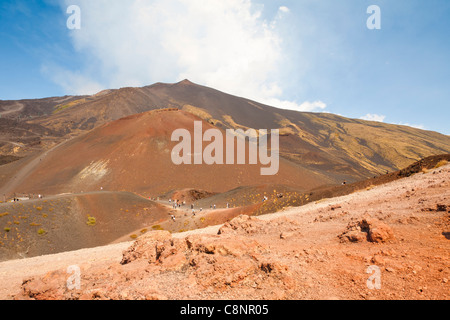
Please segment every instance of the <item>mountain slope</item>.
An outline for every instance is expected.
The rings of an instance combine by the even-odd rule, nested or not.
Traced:
[[[279,109],[228,94],[184,80],[175,84],[157,83],[153,85],[140,88],[124,88],[116,90],[107,90],[91,97],[64,97],[68,100],[55,105],[54,97],[45,108],[47,115],[21,123],[35,127],[35,144],[22,147],[11,144],[20,141],[19,133],[12,134],[7,145],[0,150],[3,154],[23,156],[32,152],[37,148],[48,150],[69,137],[76,137],[115,120],[132,115],[157,109],[174,108],[190,113],[221,129],[280,129],[280,154],[282,158],[290,161],[309,171],[330,176],[333,183],[337,181],[356,181],[402,168],[425,157],[450,152],[450,137],[434,132],[396,125],[347,118],[325,113],[307,113]],[[44,127],[47,131],[41,132]]]
[[[284,159],[280,159],[280,168],[278,174],[271,176],[261,176],[261,165],[224,165],[174,165],[171,158],[172,151],[177,142],[170,141],[173,130],[184,128],[194,137],[194,122],[202,120],[192,114],[174,109],[167,109],[148,112],[120,119],[106,124],[83,135],[63,143],[35,160],[32,168],[29,163],[21,168],[28,168],[25,172],[16,183],[12,181],[0,188],[1,192],[9,194],[13,192],[24,193],[58,194],[63,192],[74,193],[100,190],[123,191],[135,192],[147,196],[156,197],[169,191],[190,188],[215,192],[224,192],[244,185],[281,184],[306,189],[323,185],[336,183],[340,177],[327,176],[317,171],[312,171],[307,168]],[[203,131],[215,127],[203,121]],[[11,163],[10,168],[16,165]],[[12,184],[14,188],[8,188]]]
[[[139,88],[127,88],[107,91],[89,101],[67,108],[48,117],[33,121],[54,130],[64,130],[68,132],[75,130],[88,130],[113,120],[134,114],[161,108],[177,108],[191,113],[219,127],[239,129],[280,129],[282,135],[281,142],[281,155],[295,162],[332,173],[339,172],[350,175],[357,179],[365,178],[388,171],[397,170],[425,157],[450,152],[450,137],[438,133],[402,126],[347,118],[331,114],[298,112],[274,108],[247,99],[234,96],[184,80],[175,84],[158,83],[150,86]]]

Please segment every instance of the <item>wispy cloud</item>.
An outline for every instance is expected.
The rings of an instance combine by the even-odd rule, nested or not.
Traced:
[[[371,114],[366,114],[366,115],[361,117],[360,119],[368,121],[383,122],[385,121],[386,117],[385,115]]]
[[[53,64],[48,64],[41,67],[41,73],[45,75],[54,82],[63,88],[67,94],[80,95],[91,95],[99,92],[105,88],[102,85],[91,78],[79,72],[74,72],[63,68]]]
[[[384,115],[372,114],[368,114],[364,116],[359,119],[364,120],[378,122],[387,122],[385,121],[387,117]],[[390,124],[401,125],[411,127],[423,130],[427,130],[425,126],[423,125],[414,124],[399,122],[397,123],[392,123]]]
[[[254,4],[251,0],[164,0],[144,1],[140,0],[124,1],[96,0],[64,0],[62,7],[66,7],[75,3],[81,7],[82,26],[80,30],[69,31],[75,49],[81,54],[85,55],[85,61],[92,61],[76,72],[58,67],[53,79],[73,93],[93,93],[92,90],[130,86],[142,86],[161,81],[166,82],[178,81],[187,78],[195,82],[233,94],[276,106],[302,111],[322,110],[326,106],[323,102],[304,103],[283,99],[283,84],[279,77],[280,68],[288,68],[284,60],[282,44],[283,38],[276,25],[290,11],[288,7],[281,6],[272,21],[268,21],[262,17],[263,6]]]
[[[413,124],[405,123],[399,122],[401,123],[396,123],[394,124],[400,125],[416,128],[416,129],[427,130],[427,129],[424,125],[418,124]]]

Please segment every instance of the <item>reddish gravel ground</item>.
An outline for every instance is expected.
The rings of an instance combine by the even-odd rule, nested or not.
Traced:
[[[404,299],[449,300],[450,294],[450,164],[439,168],[340,197],[311,203],[299,208],[290,208],[271,215],[256,217],[240,216],[221,226],[172,235],[164,230],[147,233],[133,242],[24,260],[0,263],[0,299],[183,299],[260,299],[264,300],[281,299],[285,300],[316,299]],[[80,289],[68,286],[74,278],[67,271],[67,266],[76,265],[80,268]]]

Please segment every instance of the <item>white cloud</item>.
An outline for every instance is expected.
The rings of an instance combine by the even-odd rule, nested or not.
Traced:
[[[41,67],[41,72],[48,77],[54,82],[60,85],[64,89],[67,94],[74,95],[91,95],[103,90],[103,86],[94,80],[93,80],[78,72],[73,72],[54,65],[46,65]]]
[[[281,6],[280,8],[279,6],[279,11],[285,13],[289,13],[290,11],[290,9],[289,8],[285,6]]]
[[[359,119],[370,121],[381,122],[383,122],[386,118],[386,116],[382,115],[374,114],[368,114],[364,116]]]
[[[300,105],[300,110],[305,111],[313,111],[322,110],[326,109],[327,105],[324,102],[320,101],[317,101],[313,102],[304,102],[304,103]]]
[[[425,126],[424,125],[420,125],[414,124],[405,123],[399,122],[401,123],[396,123],[397,125],[401,125],[411,127],[418,129],[425,130],[427,130]]]
[[[250,0],[159,0],[149,1],[139,0],[121,1],[99,0],[63,0],[65,8],[75,2],[81,9],[81,29],[70,32],[75,49],[86,58],[85,70],[76,73],[68,71],[65,80],[61,85],[77,93],[91,93],[91,87],[115,88],[127,86],[143,86],[158,82],[174,82],[187,78],[194,82],[264,103],[296,110],[322,110],[326,105],[320,102],[300,104],[283,99],[282,81],[278,80],[281,69],[290,67],[286,63],[282,47],[283,37],[277,29],[277,23],[283,19],[284,14],[289,12],[289,8],[282,5],[273,21],[266,21],[262,16],[263,6],[257,6]],[[64,69],[58,71],[57,79],[64,78]]]
[[[321,112],[325,110],[327,106],[327,104],[321,101],[317,101],[311,102],[308,101],[301,104],[299,104],[295,102],[273,98],[269,99],[266,99],[262,101],[261,102],[271,106],[283,109],[298,111],[309,112]]]
[[[368,114],[364,116],[359,119],[370,121],[381,122],[385,122],[386,116],[382,115],[374,114]],[[418,125],[400,122],[398,123],[393,123],[391,124],[398,125],[407,126],[419,129],[426,130],[426,127],[423,125]]]

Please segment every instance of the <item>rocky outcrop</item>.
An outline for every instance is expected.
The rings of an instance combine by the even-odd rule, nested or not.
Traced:
[[[350,222],[345,231],[338,236],[343,242],[347,241],[352,242],[358,242],[367,241],[377,243],[382,243],[396,239],[395,238],[394,233],[390,226],[376,219],[372,218],[363,218],[362,220]]]

